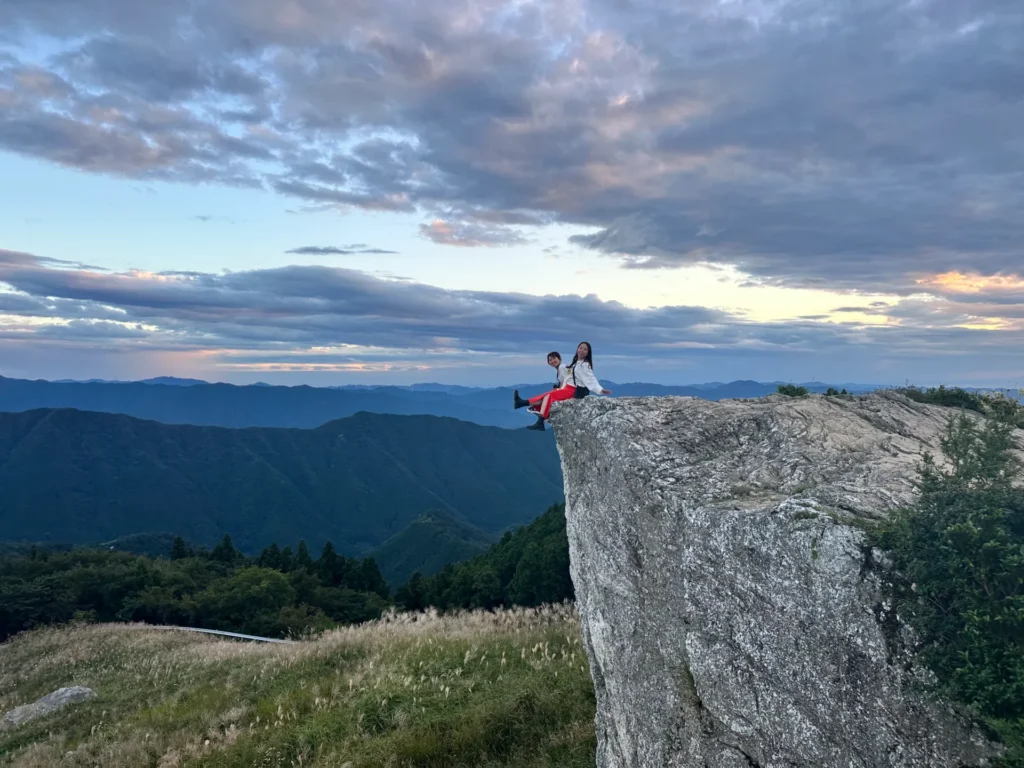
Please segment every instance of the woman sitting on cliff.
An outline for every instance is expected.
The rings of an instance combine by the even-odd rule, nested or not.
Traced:
[[[545,421],[549,416],[552,403],[572,399],[580,399],[594,392],[610,396],[611,391],[603,388],[593,372],[593,360],[591,344],[585,341],[579,344],[575,355],[567,370],[567,375],[560,387],[527,400],[520,397],[518,390],[514,391],[514,408],[528,407],[539,415],[537,422],[526,428],[538,430],[545,430]]]

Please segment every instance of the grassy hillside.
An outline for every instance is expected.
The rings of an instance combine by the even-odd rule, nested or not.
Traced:
[[[432,510],[415,520],[406,528],[381,545],[365,553],[365,557],[372,557],[377,563],[385,579],[393,586],[403,584],[416,572],[426,575],[432,575],[448,564],[468,559],[482,553],[495,542],[479,529],[457,520],[440,510]]]
[[[491,533],[528,521],[562,495],[561,471],[554,442],[546,433],[490,428],[444,418],[361,414],[310,430],[261,428],[235,429],[161,424],[114,414],[68,410],[40,410],[21,413],[0,413],[0,522],[3,539],[73,543],[112,539],[140,532],[170,531],[198,544],[213,545],[227,532],[241,550],[252,552],[273,542],[290,542],[303,537],[314,551],[331,539],[339,551],[355,554],[385,541],[432,507]]]
[[[438,616],[398,616],[392,620],[328,632],[317,640],[280,647],[214,639],[177,631],[126,625],[94,625],[24,634],[0,647],[0,712],[31,701],[61,686],[82,685],[95,689],[99,698],[0,735],[0,765],[40,768],[56,765],[118,768],[206,766],[222,768],[291,765],[358,768],[544,766],[570,768],[594,765],[594,694],[575,614],[567,606],[535,610]]]

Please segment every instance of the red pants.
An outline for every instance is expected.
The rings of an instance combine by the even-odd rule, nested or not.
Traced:
[[[538,396],[529,399],[531,405],[537,406],[537,411],[542,418],[547,419],[550,413],[551,404],[555,402],[573,399],[576,388],[570,385],[550,391]]]

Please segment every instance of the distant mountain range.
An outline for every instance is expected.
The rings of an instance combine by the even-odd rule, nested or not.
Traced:
[[[66,409],[0,413],[0,535],[3,540],[75,543],[105,541],[140,533],[167,532],[210,546],[229,532],[238,548],[253,553],[275,541],[282,546],[304,539],[314,551],[330,539],[342,553],[355,555],[386,542],[427,511],[437,509],[447,519],[492,535],[529,521],[563,496],[560,464],[551,434],[491,428],[447,418],[362,413],[312,429],[256,428],[239,429],[161,424],[120,415]]]
[[[287,427],[310,428],[361,412],[452,417],[482,425],[515,428],[530,424],[530,417],[511,408],[514,386],[490,389],[434,384],[407,386],[354,386],[330,387],[210,384],[191,379],[164,377],[138,382],[65,382],[33,381],[0,377],[0,411],[18,412],[42,408],[65,408],[123,414],[165,423],[231,427]],[[739,381],[688,386],[672,386],[638,383],[606,383],[616,396],[694,396],[712,400],[760,397],[775,391],[778,383]],[[538,393],[551,386],[549,383],[517,385],[523,394]],[[865,391],[874,388],[866,385],[836,384],[851,391]],[[823,392],[830,385],[814,382],[805,385],[812,391]]]

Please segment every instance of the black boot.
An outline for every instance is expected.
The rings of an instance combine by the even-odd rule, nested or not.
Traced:
[[[515,403],[514,408],[517,409],[530,406],[530,402],[521,398],[517,389],[514,392],[514,399]]]
[[[545,425],[545,421],[542,417],[538,417],[537,421],[533,424],[525,428],[528,429],[542,431],[546,429]]]

